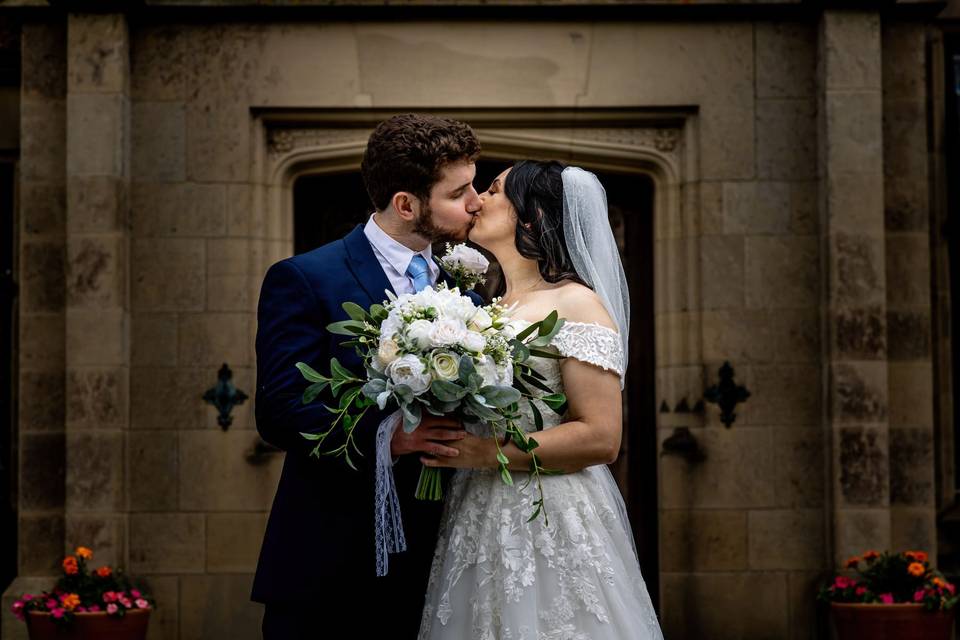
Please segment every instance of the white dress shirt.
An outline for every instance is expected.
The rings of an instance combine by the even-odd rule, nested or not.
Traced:
[[[373,213],[364,227],[364,233],[370,243],[379,262],[397,295],[415,292],[412,278],[406,274],[408,265],[416,252],[393,239],[378,224]],[[432,259],[432,249],[429,244],[424,250],[418,253],[427,260],[431,284],[435,286],[440,272],[439,267]]]

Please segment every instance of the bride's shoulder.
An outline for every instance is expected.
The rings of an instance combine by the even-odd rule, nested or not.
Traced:
[[[558,315],[570,322],[589,324],[597,324],[616,331],[617,327],[604,306],[600,297],[590,288],[580,283],[572,281],[566,281],[555,290],[555,299]]]

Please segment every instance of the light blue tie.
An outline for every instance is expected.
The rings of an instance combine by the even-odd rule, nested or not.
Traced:
[[[432,285],[429,273],[428,263],[424,257],[419,254],[415,254],[411,260],[405,274],[412,278],[415,291],[418,292]]]

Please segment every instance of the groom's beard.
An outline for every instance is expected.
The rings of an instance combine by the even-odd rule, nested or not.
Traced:
[[[433,213],[429,205],[425,205],[420,215],[415,221],[413,232],[428,240],[431,244],[441,242],[462,242],[468,237],[471,224],[460,230],[443,228],[436,224],[433,218]]]

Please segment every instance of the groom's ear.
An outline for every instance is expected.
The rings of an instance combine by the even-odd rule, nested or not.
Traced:
[[[417,217],[420,207],[419,199],[411,193],[402,191],[394,194],[391,200],[391,204],[394,210],[401,219],[408,222],[413,222]]]

